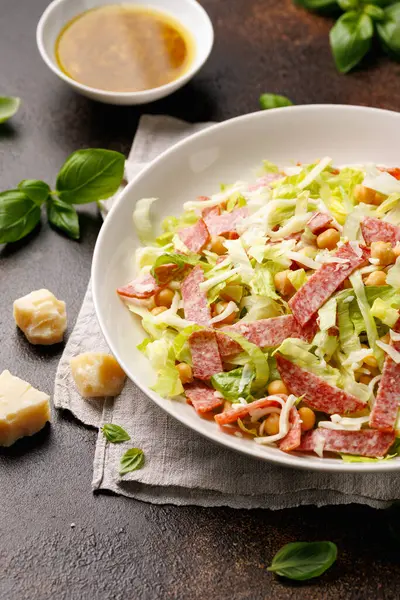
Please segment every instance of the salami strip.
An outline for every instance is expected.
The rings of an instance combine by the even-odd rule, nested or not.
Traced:
[[[382,375],[376,399],[371,412],[369,424],[372,428],[384,431],[390,431],[394,430],[398,413],[400,400],[400,364],[396,364],[388,354],[385,359]],[[400,351],[400,341],[391,341],[395,350]],[[399,320],[393,330],[400,332],[400,321]]]
[[[194,377],[203,380],[208,380],[215,374],[223,371],[222,361],[220,356],[216,339],[215,332],[211,330],[203,330],[192,333],[189,339],[189,346],[191,351],[193,366],[193,371]]]
[[[248,211],[247,207],[243,207],[229,212],[225,212],[219,216],[212,214],[206,215],[204,218],[206,225],[211,236],[223,235],[229,233],[236,232],[236,228],[242,219],[248,216]]]
[[[290,411],[289,418],[289,424],[290,428],[288,433],[278,444],[281,451],[288,452],[295,450],[300,446],[301,440],[301,420],[298,412],[296,408],[292,407]]]
[[[224,331],[238,333],[254,344],[261,348],[278,346],[286,339],[291,337],[303,339],[306,341],[311,341],[318,329],[315,320],[310,321],[303,329],[292,315],[284,315],[286,316],[277,317],[251,322],[244,322],[220,329]],[[235,341],[222,333],[218,332],[217,339],[221,356],[224,357],[236,354],[241,351],[241,346]]]
[[[395,245],[397,241],[400,241],[400,228],[390,223],[382,221],[382,220],[370,217],[365,217],[361,223],[362,234],[367,245],[377,241],[389,242]]]
[[[198,324],[199,325],[208,326],[211,319],[211,313],[207,301],[207,295],[199,289],[199,284],[204,281],[204,274],[202,269],[198,264],[182,282],[181,290],[183,301],[185,318]]]
[[[277,353],[276,357],[278,370],[283,381],[291,393],[297,396],[304,396],[304,402],[315,410],[331,414],[340,413],[338,414],[354,413],[365,408],[365,404],[361,400],[339,388],[329,384],[321,378],[314,374],[301,368]]]
[[[396,167],[392,168],[386,168],[378,167],[380,171],[387,172],[398,180],[400,180],[400,168]]]
[[[312,233],[316,235],[320,233],[324,229],[328,227],[332,222],[332,218],[327,213],[317,212],[308,220],[306,226],[310,229]]]
[[[200,415],[210,412],[223,405],[224,399],[219,397],[215,390],[211,389],[201,382],[195,382],[184,386],[188,403],[192,404],[197,413]]]
[[[219,216],[221,214],[220,207],[218,206],[211,206],[213,207],[209,207],[202,209],[202,217],[205,221],[207,217],[210,220],[214,218]]]
[[[333,255],[335,257],[349,260],[345,263],[324,263],[321,268],[312,275],[309,279],[296,293],[288,303],[297,321],[304,326],[316,312],[348,277],[354,270],[366,264],[369,254],[368,248],[361,247],[360,257],[356,250],[347,242],[336,251]]]
[[[179,266],[174,263],[168,263],[159,266],[154,269],[157,279],[160,285],[165,285],[169,283],[173,278],[175,274],[179,271]]]
[[[146,299],[151,297],[158,293],[165,285],[158,284],[154,277],[150,274],[144,276],[134,280],[125,286],[118,288],[117,292],[120,296],[125,297],[131,298]]]
[[[210,235],[206,225],[203,219],[199,219],[195,224],[189,227],[185,228],[178,232],[178,235],[181,240],[189,250],[195,253],[200,253],[209,241],[210,239]]]
[[[319,429],[308,432],[303,436],[298,451],[315,451],[316,448],[322,448],[326,451],[356,455],[375,458],[384,456],[388,451],[395,439],[395,432],[384,432],[373,430],[347,431],[331,430],[319,428]]]
[[[280,404],[274,400],[271,400],[268,397],[252,402],[246,405],[240,405],[236,404],[234,408],[229,409],[215,416],[215,420],[220,426],[235,423],[238,418],[242,419],[254,413],[259,410],[271,407],[281,408]],[[282,395],[282,399],[287,398]]]

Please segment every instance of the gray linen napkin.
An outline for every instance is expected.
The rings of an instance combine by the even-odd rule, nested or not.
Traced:
[[[280,509],[309,504],[323,505],[354,503],[367,504],[373,507],[384,508],[400,497],[399,477],[394,473],[371,475],[308,472],[280,467],[236,453],[213,443],[171,418],[140,391],[132,382],[128,381],[121,395],[115,399],[85,400],[77,393],[70,374],[69,361],[72,356],[85,351],[108,351],[96,318],[89,284],[82,308],[59,365],[55,381],[54,403],[56,407],[70,410],[81,422],[99,428],[105,423],[119,424],[129,432],[132,441],[121,444],[108,444],[100,431],[95,452],[92,486],[94,490],[104,489],[145,501],[163,504],[214,506],[230,506],[236,508],[260,508]],[[169,117],[143,116],[126,166],[126,176],[128,180],[161,152],[179,140],[209,124],[189,124]],[[119,473],[119,460],[123,453],[131,446],[141,447],[145,451],[146,460],[144,468],[120,478]],[[114,200],[105,202],[104,215]]]

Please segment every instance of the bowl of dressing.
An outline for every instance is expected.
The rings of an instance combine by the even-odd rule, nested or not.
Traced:
[[[78,92],[92,99],[111,104],[132,105],[148,103],[169,95],[187,83],[205,63],[211,51],[214,37],[212,24],[206,12],[196,0],[61,0],[54,0],[46,9],[39,21],[36,34],[38,49],[45,63],[56,75]]]

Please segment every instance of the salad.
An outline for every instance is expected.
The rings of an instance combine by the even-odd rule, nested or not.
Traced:
[[[186,200],[181,216],[165,218],[160,236],[155,235],[150,215],[155,198],[139,199],[132,218],[143,246],[136,251],[136,279],[116,290],[130,311],[139,317],[147,336],[137,348],[146,355],[158,376],[153,389],[165,398],[185,398],[200,417],[214,419],[221,429],[231,434],[253,438],[255,444],[275,444],[281,451],[315,453],[321,457],[334,453],[346,461],[370,461],[394,458],[398,453],[400,382],[400,171],[368,164],[335,168],[328,156],[316,162],[281,168],[265,160],[253,183],[241,181],[222,186],[216,194]]]

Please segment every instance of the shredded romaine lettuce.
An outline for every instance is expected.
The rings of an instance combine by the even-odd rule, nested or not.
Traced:
[[[225,399],[235,402],[240,398],[249,399],[251,394],[251,386],[255,376],[254,370],[246,365],[246,366],[232,370],[227,372],[223,372],[213,375],[211,379],[211,383],[214,388],[222,394]]]

